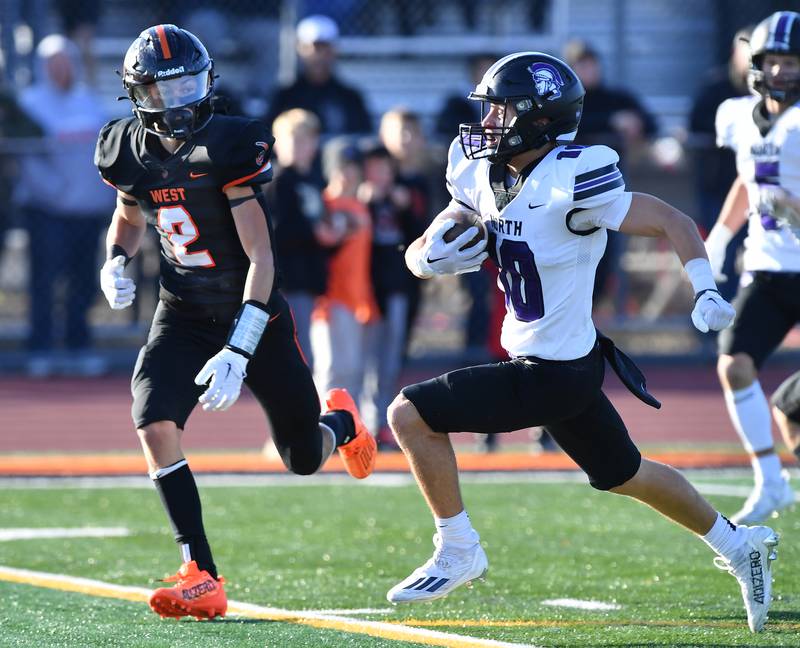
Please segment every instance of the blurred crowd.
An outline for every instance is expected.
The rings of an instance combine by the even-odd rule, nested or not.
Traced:
[[[276,139],[274,181],[264,187],[273,221],[283,289],[295,315],[300,344],[322,392],[336,384],[368,404],[364,413],[374,433],[389,444],[385,418],[420,310],[423,287],[405,268],[402,251],[449,201],[444,182],[447,149],[461,122],[480,121],[476,102],[467,101],[468,85],[443,94],[440,110],[430,124],[411,108],[398,106],[381,115],[371,114],[362,89],[346,84],[336,72],[339,25],[331,16],[315,14],[298,21],[295,42],[300,70],[292,83],[276,87],[261,118],[271,126]],[[55,372],[90,375],[104,372],[103,357],[94,354],[89,312],[97,297],[97,270],[101,262],[100,240],[114,207],[114,192],[103,186],[91,159],[99,127],[112,117],[101,108],[107,104],[90,84],[92,21],[73,18],[64,22],[64,34],[51,34],[37,42],[35,75],[27,87],[0,91],[0,236],[11,227],[28,231],[28,372],[41,377]],[[575,40],[559,52],[580,77],[587,91],[579,143],[612,145],[630,167],[645,160],[660,126],[632,89],[607,85],[601,55],[587,42]],[[706,230],[713,222],[735,174],[732,155],[715,147],[713,119],[717,104],[729,97],[744,94],[747,60],[737,37],[728,68],[712,72],[693,104],[684,145],[696,165],[698,226]],[[493,269],[487,263],[483,270],[459,279],[470,304],[464,319],[464,351],[471,361],[503,357],[496,341],[504,307]],[[595,298],[613,311],[624,308],[625,275],[619,264],[626,242],[616,233],[598,272]],[[475,84],[503,51],[472,56],[468,60],[470,83]],[[214,105],[217,111],[243,114],[241,98],[223,84]],[[532,3],[530,21],[541,20],[548,3]],[[735,287],[733,257],[727,273]]]

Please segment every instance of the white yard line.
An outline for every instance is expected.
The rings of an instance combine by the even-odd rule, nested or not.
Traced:
[[[584,600],[568,598],[560,598],[558,599],[548,599],[541,602],[542,605],[557,607],[562,607],[585,610],[619,610],[622,606],[617,604],[591,600]]]
[[[94,538],[123,537],[131,535],[127,528],[121,527],[73,527],[71,528],[0,528],[0,542],[37,539],[79,538],[96,537]]]
[[[228,614],[252,618],[284,622],[351,633],[378,637],[390,640],[414,642],[426,645],[450,648],[537,648],[532,645],[497,641],[390,623],[354,619],[343,616],[316,611],[294,611],[234,601],[228,601]],[[122,586],[91,579],[0,566],[0,581],[18,583],[99,597],[119,599],[143,603],[148,600],[151,590],[145,588]]]

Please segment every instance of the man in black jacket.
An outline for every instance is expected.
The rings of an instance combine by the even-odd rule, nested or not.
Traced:
[[[336,47],[339,31],[335,21],[325,15],[312,15],[300,21],[297,27],[297,50],[302,66],[301,74],[293,84],[279,88],[273,97],[264,120],[270,126],[276,116],[292,108],[301,108],[315,113],[321,122],[321,133],[325,138],[338,135],[371,132],[371,120],[360,91],[343,84],[335,75]]]

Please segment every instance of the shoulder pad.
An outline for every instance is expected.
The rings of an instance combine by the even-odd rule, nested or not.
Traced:
[[[252,186],[268,183],[272,178],[272,168],[270,160],[274,139],[263,122],[258,120],[232,116],[215,115],[210,126],[217,122],[214,132],[209,139],[209,154],[216,167],[218,178],[223,190],[236,186]]]
[[[717,146],[736,150],[736,129],[737,123],[740,119],[744,119],[752,121],[752,111],[758,101],[757,97],[746,96],[727,99],[720,104],[717,110],[715,120],[716,138]]]
[[[134,117],[109,122],[101,128],[95,149],[94,162],[104,180],[118,189],[130,194],[136,182],[143,171],[136,162],[133,147],[131,133],[136,121]]]

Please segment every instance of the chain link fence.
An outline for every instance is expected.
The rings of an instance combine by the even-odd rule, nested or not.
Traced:
[[[132,351],[141,341],[156,302],[157,241],[149,236],[131,270],[140,286],[135,308],[118,313],[107,309],[95,279],[104,254],[102,238],[113,204],[113,191],[81,211],[70,200],[87,182],[100,182],[87,159],[74,163],[77,149],[89,151],[98,129],[86,119],[87,108],[71,104],[60,116],[33,114],[25,100],[44,72],[36,62],[36,48],[49,33],[66,33],[78,47],[82,78],[89,83],[93,114],[117,117],[130,113],[117,75],[126,47],[144,27],[171,21],[196,33],[214,56],[220,91],[228,97],[233,112],[259,118],[267,114],[274,91],[299,75],[294,26],[304,16],[319,13],[332,17],[339,25],[337,75],[363,95],[373,121],[366,129],[376,134],[382,113],[403,104],[419,115],[434,157],[440,164],[449,136],[436,131],[448,98],[464,96],[471,86],[470,65],[483,55],[495,57],[514,51],[539,49],[559,55],[569,38],[583,38],[598,55],[606,84],[632,92],[655,121],[655,130],[624,152],[629,189],[653,192],[706,223],[711,218],[698,196],[687,122],[693,98],[708,78],[706,72],[725,63],[734,31],[779,9],[800,8],[800,2],[748,2],[744,0],[504,0],[487,4],[471,0],[226,0],[142,0],[136,4],[119,0],[4,0],[0,4],[0,44],[5,85],[0,100],[0,348],[9,367],[28,361],[33,353],[73,348],[86,358],[86,349]],[[610,327],[627,333],[639,351],[696,352],[699,343],[688,327],[689,293],[681,281],[679,266],[668,250],[650,240],[620,241],[598,314]],[[463,286],[429,287],[412,344],[413,353],[422,355],[443,349],[456,352],[464,345],[464,335],[450,333],[463,328],[471,300]],[[55,214],[61,222],[51,229],[46,220]],[[32,168],[44,174],[31,183]]]

